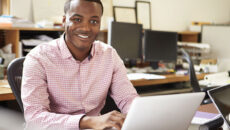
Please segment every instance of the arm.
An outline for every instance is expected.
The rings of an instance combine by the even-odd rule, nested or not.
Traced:
[[[128,79],[126,73],[126,69],[123,63],[117,54],[115,50],[113,50],[113,65],[114,65],[113,69],[114,71],[110,89],[110,95],[114,100],[120,109],[123,113],[127,113],[131,103],[132,102],[134,98],[138,96],[135,89],[131,83]],[[114,127],[119,130],[120,130],[122,126],[125,119],[126,115],[116,111],[113,111],[106,114],[99,116],[92,117],[86,116],[83,117],[80,122],[80,128],[81,128],[102,129]]]
[[[22,82],[21,95],[23,103],[24,109],[24,115],[27,125],[28,128],[32,127],[33,128],[34,126],[41,127],[44,129],[54,128],[73,129],[79,129],[79,121],[83,115],[78,115],[60,114],[52,112],[50,110],[49,103],[50,105],[49,97],[48,88],[45,70],[42,65],[38,58],[33,57],[35,56],[28,55],[24,63],[23,74]]]
[[[114,69],[112,81],[110,89],[110,95],[114,100],[116,104],[121,111],[123,113],[127,113],[132,102],[134,98],[138,97],[138,95],[134,87],[128,78],[127,75],[126,67],[125,67],[123,62],[120,58],[115,50],[113,50],[113,59]]]

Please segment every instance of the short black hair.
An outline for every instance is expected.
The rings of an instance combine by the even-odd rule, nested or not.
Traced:
[[[70,4],[72,0],[67,0],[65,3],[64,7],[64,11],[65,15],[69,10],[70,8]],[[101,7],[102,11],[102,15],[103,13],[103,5],[101,1],[102,0],[86,0],[84,1],[95,2],[101,5],[102,9]]]

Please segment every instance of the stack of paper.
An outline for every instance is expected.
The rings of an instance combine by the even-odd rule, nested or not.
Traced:
[[[147,80],[154,79],[164,79],[167,77],[160,75],[153,74],[139,73],[130,73],[128,74],[127,75],[129,80],[133,80],[144,79],[149,79]]]
[[[25,19],[23,19],[16,17],[6,15],[2,15],[1,17],[0,15],[0,26],[7,27],[35,27],[34,23]]]
[[[205,112],[197,111],[194,117],[195,118],[193,118],[191,123],[194,124],[198,124],[199,125],[204,124],[219,117],[220,115],[221,114],[217,114]]]

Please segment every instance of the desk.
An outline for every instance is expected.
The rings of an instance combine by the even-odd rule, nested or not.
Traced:
[[[166,77],[165,79],[149,80],[144,79],[138,80],[131,80],[132,84],[136,87],[151,85],[167,84],[168,83],[184,82],[190,81],[189,80],[189,76],[187,74],[186,76],[184,75],[168,74],[170,75],[165,75]],[[198,74],[197,77],[198,81],[199,80],[203,79],[206,74]]]
[[[170,74],[171,75],[166,75],[166,79],[149,80],[142,79],[140,80],[133,80],[131,81],[134,86],[137,87],[149,85],[154,85],[165,84],[170,83],[183,82],[189,81],[189,76],[180,75]],[[2,85],[7,85],[8,83],[4,81],[0,81],[0,101],[15,100],[15,98],[10,88],[2,87]],[[201,74],[197,75],[197,77],[199,80],[204,78],[205,74]]]
[[[15,98],[13,94],[11,89],[6,87],[1,87],[4,85],[8,85],[8,82],[1,80],[0,83],[0,101],[15,100]]]
[[[213,103],[211,103],[209,104],[201,105],[198,109],[198,111],[212,113],[219,114],[218,110],[216,108]]]

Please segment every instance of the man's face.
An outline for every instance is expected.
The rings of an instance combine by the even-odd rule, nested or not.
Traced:
[[[100,30],[100,22],[102,14],[102,10],[101,5],[95,2],[91,2],[83,0],[73,0],[70,5],[70,9],[63,18],[63,23],[65,27],[66,36],[65,38],[67,45],[69,45],[79,50],[83,50],[90,49],[93,42],[96,38]]]

